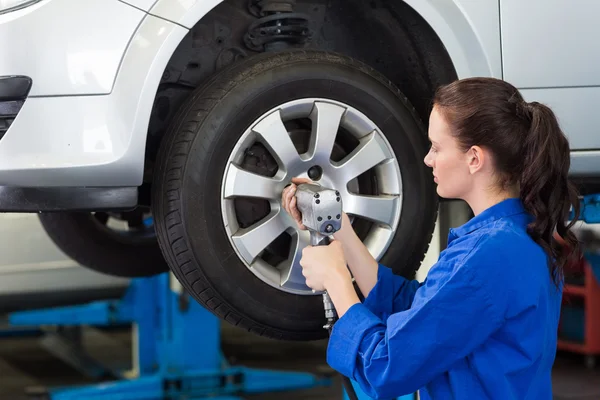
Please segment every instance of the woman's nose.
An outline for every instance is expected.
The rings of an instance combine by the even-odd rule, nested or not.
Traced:
[[[430,152],[428,152],[424,159],[424,163],[429,167],[432,167],[431,159],[430,154]]]

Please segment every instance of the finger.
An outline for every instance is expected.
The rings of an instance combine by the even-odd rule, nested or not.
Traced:
[[[283,192],[283,194],[281,198],[281,205],[283,206],[284,210],[290,213],[290,192],[292,189],[293,188],[289,187]]]
[[[291,199],[290,204],[290,209],[292,213],[292,215],[297,221],[301,221],[302,218],[300,212],[297,207],[297,199],[295,196]]]
[[[287,194],[286,201],[290,210],[293,210],[293,207],[289,206],[292,204],[290,204],[292,200],[295,196],[296,190],[296,186],[294,185],[292,185],[289,190]]]
[[[292,200],[290,207],[292,215],[297,224],[300,229],[304,230],[307,228],[303,225],[302,220],[302,215],[298,209],[296,204],[297,202],[295,196]]]
[[[297,199],[294,195],[294,197],[292,197],[289,204],[290,208],[294,217],[294,218],[298,219],[300,213],[297,207]]]
[[[306,245],[302,250],[302,257],[300,261],[300,264],[303,265],[303,262],[306,256],[307,257],[309,255],[313,248],[314,247],[310,245]]]
[[[288,194],[288,196],[286,200],[286,204],[287,210],[290,215],[295,218],[295,214],[294,216],[295,211],[295,207],[294,202],[295,197],[292,192],[291,194]]]
[[[295,177],[296,178],[292,178],[292,183],[297,184],[308,183],[312,183],[312,181],[311,180],[307,178]]]
[[[282,204],[284,208],[287,212],[291,214],[291,211],[290,202],[292,198],[292,193],[294,186],[293,184],[286,189],[285,188],[284,193],[282,197]]]
[[[286,202],[287,194],[289,190],[289,186],[285,186],[287,187],[283,190],[281,198],[282,207],[287,211],[289,212],[288,209]]]

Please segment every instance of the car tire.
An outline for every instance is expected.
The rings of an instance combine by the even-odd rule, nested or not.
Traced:
[[[114,229],[108,226],[108,214],[104,213],[69,212],[59,212],[55,213],[42,213],[38,215],[44,229],[53,242],[68,256],[84,267],[109,275],[129,278],[146,277],[170,271],[159,247],[153,227],[142,225],[140,218],[136,218],[138,229],[127,231]]]
[[[152,201],[158,239],[172,271],[188,292],[205,307],[232,324],[266,337],[289,340],[312,340],[326,337],[322,299],[296,280],[289,287],[277,286],[279,266],[288,264],[297,278],[297,259],[286,261],[286,243],[296,249],[301,240],[306,240],[306,232],[299,232],[287,214],[278,207],[281,191],[292,176],[306,176],[306,164],[290,154],[295,163],[283,164],[282,156],[272,156],[279,144],[267,133],[260,133],[263,142],[257,143],[253,124],[269,124],[271,116],[307,112],[307,99],[316,99],[312,107],[321,110],[347,107],[335,140],[355,135],[354,131],[371,129],[371,122],[380,128],[366,139],[355,140],[362,146],[376,140],[380,148],[370,147],[378,154],[391,150],[394,157],[377,166],[378,170],[357,176],[344,189],[344,206],[353,209],[354,194],[345,191],[351,184],[368,194],[375,189],[381,201],[402,208],[395,216],[377,215],[376,206],[363,211],[394,222],[397,228],[387,233],[377,222],[377,218],[353,218],[354,229],[377,251],[386,248],[377,258],[400,275],[413,278],[431,240],[437,214],[438,199],[431,172],[422,162],[428,147],[426,132],[409,101],[394,85],[370,67],[346,56],[320,51],[287,51],[279,53],[252,56],[218,73],[188,98],[174,119],[162,143],[157,162]],[[273,241],[254,235],[252,240],[266,240],[273,249],[276,243],[283,250],[265,250],[259,257],[241,244],[242,233],[276,220],[285,231]],[[346,158],[358,154],[354,145],[335,142],[329,162],[336,165],[347,158],[333,162],[333,154],[341,151]],[[300,127],[305,148],[294,141],[298,154],[311,145],[306,133],[314,128]],[[247,198],[228,199],[242,184]],[[401,173],[401,182],[386,181],[386,173]],[[384,197],[385,193],[397,190],[396,186],[403,188],[399,195]],[[256,175],[269,179],[267,186],[253,183],[262,181]],[[278,257],[272,266],[262,258]],[[236,174],[238,179],[229,184],[228,178]],[[292,141],[293,125],[287,133]],[[254,139],[243,139],[245,135],[254,135]],[[323,125],[327,114],[323,113]]]

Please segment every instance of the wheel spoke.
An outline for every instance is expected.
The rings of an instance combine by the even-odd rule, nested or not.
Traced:
[[[310,158],[315,162],[320,163],[324,163],[330,160],[335,140],[337,135],[341,120],[346,110],[346,109],[340,106],[328,103],[320,102],[316,102],[310,117],[312,121],[313,125],[309,147]]]
[[[394,221],[396,212],[397,205],[400,200],[400,196],[366,196],[351,194],[344,198],[344,205],[345,211],[349,214],[356,215],[374,222],[382,224],[387,227],[391,227]]]
[[[255,126],[253,130],[259,137],[265,146],[269,149],[271,153],[278,161],[281,168],[288,169],[289,167],[301,162],[300,156],[294,145],[290,136],[280,116],[280,112],[274,112],[266,117]]]
[[[245,197],[269,199],[280,198],[278,180],[257,174],[244,170],[233,164],[231,164],[227,172],[224,195],[228,199],[236,197]]]
[[[274,240],[290,226],[289,219],[285,218],[282,211],[276,210],[259,222],[252,226],[244,229],[240,229],[236,234],[231,237],[245,261],[250,265],[260,253]]]
[[[302,231],[299,230],[296,235],[293,235],[293,239],[290,254],[288,258],[280,269],[281,271],[281,286],[291,289],[306,290],[307,288],[300,263],[303,248],[310,244],[310,236],[309,232],[304,230]]]
[[[345,183],[346,183],[391,157],[389,150],[387,150],[386,145],[380,136],[374,132],[361,139],[361,144],[336,166],[341,179]]]

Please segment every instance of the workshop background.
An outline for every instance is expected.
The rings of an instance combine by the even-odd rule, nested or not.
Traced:
[[[130,324],[106,321],[108,313],[101,300],[122,300],[132,281],[96,273],[79,266],[63,254],[49,239],[34,214],[0,214],[0,244],[2,251],[0,274],[0,301],[5,317],[0,340],[0,399],[42,398],[52,388],[94,384],[115,380],[119,375],[135,377],[140,367],[136,347],[145,327],[132,328]],[[322,386],[284,392],[287,399],[343,399],[341,380],[330,372],[325,361],[326,341],[308,342],[285,342],[266,339],[210,318],[215,325],[184,327],[174,322],[175,328],[196,335],[193,348],[177,348],[181,343],[175,341],[173,350],[197,359],[214,357],[218,350],[210,347],[220,340],[223,354],[230,365],[280,372],[308,373],[325,379]],[[595,266],[591,264],[579,267],[589,282],[578,282],[583,289],[587,283],[592,288],[578,296],[565,296],[573,301],[564,306],[566,313],[560,327],[561,335],[573,341],[593,343],[600,341],[600,332],[585,331],[585,324],[599,321],[600,295],[598,265],[594,253],[600,255],[600,229],[579,222],[578,231]],[[594,356],[585,356],[580,349],[567,348],[558,350],[553,377],[555,399],[600,399],[600,371]],[[442,202],[430,249],[416,278],[422,280],[444,246],[448,228],[458,226],[471,216],[463,202]],[[282,392],[252,394],[249,399],[281,399]],[[305,375],[289,375],[299,385],[313,386],[315,382],[301,382]],[[41,310],[49,304],[60,307],[50,312]],[[65,326],[60,323],[76,323],[80,317],[82,325]],[[582,305],[586,301],[596,301],[587,305],[587,316]],[[81,310],[76,307],[89,307],[91,303],[98,307]],[[255,383],[259,391],[262,383],[259,378]],[[182,332],[170,331],[174,338]],[[585,337],[586,332],[595,336]]]
[[[334,320],[330,302],[314,294],[306,284],[298,262],[303,246],[338,228],[345,210],[368,250],[399,274],[411,276],[428,248],[416,278],[422,282],[446,245],[448,230],[466,222],[472,215],[463,202],[439,200],[432,171],[422,161],[430,146],[425,134],[435,91],[440,85],[465,77],[499,77],[518,87],[525,99],[551,105],[568,136],[571,150],[570,172],[589,193],[600,193],[600,114],[594,109],[600,94],[600,53],[593,50],[600,35],[600,0],[573,2],[557,0],[0,0],[0,400],[168,400],[305,399],[347,400],[341,377],[326,364],[327,340],[307,341],[328,336],[323,327]],[[576,226],[586,256],[568,269],[553,382],[555,400],[600,399],[600,218],[600,195],[583,197],[585,222]],[[281,208],[281,191],[293,177],[307,177],[321,184],[319,193],[305,189],[297,204],[310,207],[309,232],[300,232]],[[415,400],[416,394],[407,395],[393,400]],[[298,341],[271,340],[265,336]]]

